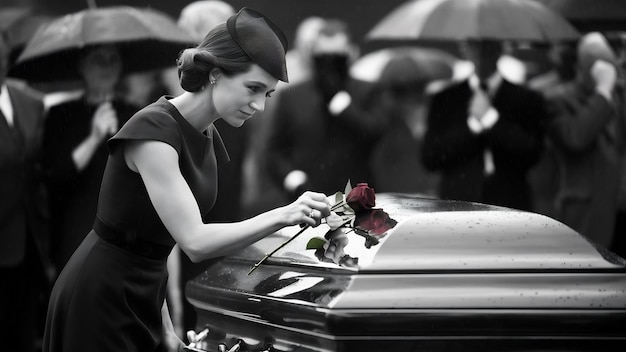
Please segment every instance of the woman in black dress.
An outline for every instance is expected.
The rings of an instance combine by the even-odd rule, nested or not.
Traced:
[[[213,123],[219,118],[234,126],[240,126],[257,111],[263,111],[267,97],[274,91],[278,80],[288,81],[284,58],[286,47],[283,33],[260,13],[245,8],[211,31],[197,47],[185,50],[178,60],[181,86],[187,91],[176,97],[163,97],[134,115],[108,143],[110,152],[102,183],[95,225],[65,267],[54,287],[49,307],[43,346],[44,352],[93,351],[163,351],[172,339],[180,350],[183,341],[175,338],[165,299],[167,276],[166,259],[175,243],[195,262],[219,256],[248,245],[283,227],[301,223],[315,226],[331,212],[325,194],[307,192],[294,202],[240,222],[203,224],[202,217],[214,206],[217,190],[217,166],[229,158]]]

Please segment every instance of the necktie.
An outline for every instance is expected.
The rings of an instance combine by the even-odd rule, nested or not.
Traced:
[[[484,175],[489,176],[495,173],[495,166],[493,158],[493,153],[489,148],[485,149],[483,154],[484,168]],[[486,81],[479,81],[479,88],[486,94],[490,97],[490,88]]]
[[[482,91],[486,93],[489,93],[489,87],[487,83],[483,81],[479,81],[479,86]]]

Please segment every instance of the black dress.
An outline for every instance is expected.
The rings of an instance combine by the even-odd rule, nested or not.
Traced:
[[[219,135],[213,125],[203,134],[193,128],[164,97],[134,115],[117,134],[109,140],[110,156],[105,170],[94,228],[81,244],[69,261],[54,286],[49,305],[44,340],[43,351],[55,352],[88,351],[163,351],[161,308],[165,298],[167,277],[166,259],[175,242],[159,218],[150,201],[140,175],[127,168],[120,146],[127,140],[158,140],[169,144],[177,150],[182,174],[188,183],[203,214],[209,211],[215,202],[217,189],[217,165],[229,159]]]

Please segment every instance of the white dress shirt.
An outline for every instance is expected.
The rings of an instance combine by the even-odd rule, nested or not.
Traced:
[[[4,116],[9,126],[13,127],[14,123],[13,114],[13,109],[10,98],[8,90],[6,84],[3,84],[0,89],[0,110]]]
[[[471,132],[475,134],[479,134],[491,129],[496,124],[499,119],[499,112],[491,106],[482,117],[478,117],[470,115],[467,120],[467,124]],[[488,148],[486,148],[483,153],[484,169],[484,174],[488,176],[495,173],[495,165],[492,151]],[[502,77],[496,73],[485,82],[488,88],[488,95],[493,96],[502,82]],[[469,79],[470,86],[473,91],[481,90],[479,80],[476,75],[472,75]]]

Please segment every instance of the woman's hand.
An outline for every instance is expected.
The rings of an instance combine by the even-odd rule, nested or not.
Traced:
[[[107,137],[116,133],[118,129],[118,120],[116,112],[110,102],[103,103],[96,109],[92,123],[92,127],[91,134],[96,140],[101,140]]]
[[[617,71],[614,65],[606,61],[602,60],[595,61],[590,70],[590,74],[595,84],[595,88],[597,92],[605,97],[608,101],[612,101],[612,96],[616,81],[617,77]]]
[[[298,224],[306,224],[314,227],[320,224],[322,219],[330,215],[330,205],[326,196],[322,193],[307,191],[292,203],[284,207],[285,213],[284,218],[288,226]]]
[[[184,347],[185,345],[181,339],[174,333],[169,331],[164,331],[164,340],[165,350],[168,352],[177,352],[184,351]]]

